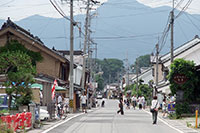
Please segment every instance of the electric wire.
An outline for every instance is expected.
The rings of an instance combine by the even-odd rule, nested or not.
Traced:
[[[188,0],[188,1],[179,13],[175,18],[176,19],[180,16],[187,10],[189,6],[192,2],[194,0]]]

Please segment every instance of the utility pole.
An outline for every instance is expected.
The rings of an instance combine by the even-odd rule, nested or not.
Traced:
[[[138,85],[138,59],[136,57],[136,89],[139,90]]]
[[[73,106],[74,90],[74,85],[73,78],[74,80],[73,74],[74,64],[73,57],[74,51],[73,47],[74,43],[73,45],[74,41],[73,43],[74,39],[73,30],[74,23],[73,19],[74,21],[73,16],[73,0],[70,0],[70,21],[71,19],[70,24],[70,84],[69,99],[70,99],[69,103],[70,107],[69,110],[71,114],[73,111]]]
[[[172,0],[172,5],[171,18],[170,24],[171,28],[171,63],[173,62],[174,56],[174,52],[173,54],[174,50],[173,52],[174,48],[174,34],[173,36],[174,28],[174,0]]]
[[[158,63],[159,59],[158,61],[159,51],[159,46],[160,45],[156,44],[156,88],[158,85],[158,64],[159,62]],[[156,93],[156,89],[153,91],[155,91],[154,94],[155,97]]]
[[[85,78],[86,64],[86,49],[88,41],[88,26],[89,14],[89,10],[90,0],[87,0],[87,4],[86,11],[87,9],[86,13],[85,26],[85,38],[84,42],[83,55],[83,63],[82,78],[82,85],[81,86],[84,91],[85,89]],[[87,89],[87,93],[88,95],[88,91]],[[88,100],[88,96],[87,94],[87,98]]]
[[[158,60],[159,50],[158,52],[159,48],[159,46],[160,45],[156,44],[156,86],[158,86]]]

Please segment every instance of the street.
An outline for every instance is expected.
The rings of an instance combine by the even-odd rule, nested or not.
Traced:
[[[118,106],[118,101],[116,100],[106,100],[106,102],[105,107],[86,114],[81,115],[61,125],[49,131],[48,133],[132,133],[163,133],[176,133],[178,132],[162,122],[162,121],[158,120],[157,125],[153,125],[152,122],[151,115],[145,111],[136,109],[136,110],[132,109],[132,108],[128,110],[124,108],[125,114],[123,115],[117,114]]]

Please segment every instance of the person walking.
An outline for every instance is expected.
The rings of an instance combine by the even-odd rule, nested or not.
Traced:
[[[163,113],[162,117],[165,118],[165,116],[167,113],[167,106],[166,99],[163,99],[162,107],[162,111]]]
[[[142,102],[143,104],[142,100],[143,100],[141,96],[139,96],[138,101],[140,111],[142,108]]]
[[[151,104],[151,108],[152,112],[151,110],[152,114],[153,124],[156,124],[157,122],[157,118],[159,106],[159,103],[157,99],[157,96],[154,96]]]
[[[145,108],[145,103],[146,105],[145,97],[143,95],[141,99],[142,99],[142,106],[144,110]]]
[[[120,99],[119,108],[120,108],[117,112],[117,113],[121,112],[121,115],[124,115],[123,106],[123,99],[122,98]]]
[[[85,93],[80,97],[82,106],[82,112],[83,112],[87,113],[86,106],[87,98]]]
[[[132,98],[132,104],[135,111],[135,107],[137,106],[137,98],[135,94]]]

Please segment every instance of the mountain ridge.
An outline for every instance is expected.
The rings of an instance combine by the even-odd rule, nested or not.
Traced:
[[[135,59],[139,56],[147,54],[151,54],[155,45],[158,41],[158,38],[161,37],[163,31],[166,25],[167,21],[171,8],[166,6],[156,8],[152,8],[144,5],[136,1],[130,0],[122,0],[118,6],[116,0],[108,0],[108,2],[104,4],[96,10],[98,17],[92,19],[91,29],[93,32],[90,37],[98,44],[98,58],[102,59],[105,58],[117,58],[122,60],[128,57],[129,62],[133,63]],[[34,36],[38,36],[44,43],[44,44],[50,48],[54,47],[60,50],[64,49],[69,50],[69,22],[63,18],[54,18],[44,17],[39,15],[35,15],[15,22],[17,24],[21,27],[25,29],[30,31]],[[195,24],[200,19],[200,15],[195,14],[191,15],[184,13],[183,15],[175,20],[175,29],[174,34],[175,42],[174,40],[175,47],[177,47],[188,41],[193,39],[195,35],[199,35],[199,30],[192,24],[188,18],[189,15]],[[78,50],[83,47],[84,37],[82,34],[80,42],[79,32],[77,28],[73,28],[75,29],[75,34],[74,49]],[[75,21],[81,22],[82,32],[84,32],[84,25],[85,15],[75,15]],[[169,37],[164,47],[161,52],[162,55],[170,50],[170,46]],[[1,25],[5,20],[0,20]],[[134,3],[134,5],[126,4],[127,3]],[[179,10],[174,13],[178,14]],[[194,19],[194,17],[198,19]]]

